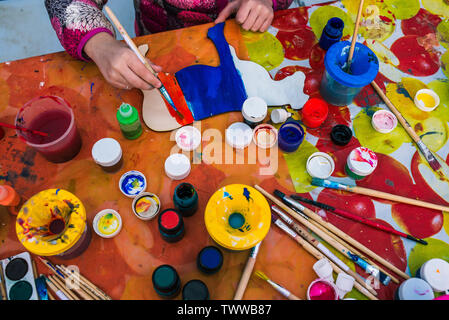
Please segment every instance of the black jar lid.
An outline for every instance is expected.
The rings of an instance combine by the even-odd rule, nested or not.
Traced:
[[[200,251],[197,257],[197,265],[199,270],[207,274],[212,274],[218,272],[222,266],[223,262],[223,255],[221,251],[217,247],[213,246],[207,246]]]
[[[164,232],[168,234],[174,234],[178,232],[183,226],[183,219],[181,214],[178,210],[170,208],[163,211],[159,214],[158,219],[158,225],[160,229]]]
[[[347,126],[342,124],[338,124],[332,128],[330,136],[331,136],[331,140],[337,145],[342,146],[347,145],[350,141],[352,137],[352,130]]]
[[[209,300],[209,291],[207,286],[203,281],[196,279],[187,282],[184,286],[182,290],[182,299],[185,300]]]

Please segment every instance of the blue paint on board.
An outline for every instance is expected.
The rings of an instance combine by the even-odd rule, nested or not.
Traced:
[[[208,38],[212,40],[218,52],[220,63],[219,67],[214,67],[203,65],[193,65],[176,72],[175,76],[183,93],[189,108],[195,120],[201,120],[217,114],[233,111],[240,111],[244,101],[246,100],[247,96],[242,79],[234,64],[229,47],[229,45],[224,36],[224,23],[220,23],[209,29],[208,34]]]

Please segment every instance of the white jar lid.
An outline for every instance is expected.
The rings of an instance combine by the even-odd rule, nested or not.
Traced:
[[[196,149],[201,143],[201,132],[196,128],[192,126],[184,126],[177,130],[175,138],[175,140],[179,148],[180,148],[184,151],[191,151]]]
[[[417,107],[422,110],[428,112],[432,111],[438,106],[440,102],[440,98],[439,97],[433,90],[427,89],[422,89],[417,91],[414,98],[414,102]],[[423,99],[423,96],[427,96],[428,100],[433,100],[434,103],[430,105],[426,105]]]
[[[331,176],[334,171],[335,167],[335,163],[331,156],[325,153],[321,152],[316,152],[309,156],[306,165],[306,169],[309,174],[313,177],[319,178],[321,179],[325,179]]]
[[[96,163],[102,166],[109,167],[114,165],[118,163],[122,156],[122,150],[120,145],[118,141],[112,138],[104,138],[99,140],[93,145],[91,153],[93,158]]]
[[[183,154],[179,153],[170,155],[165,162],[165,171],[168,177],[174,180],[181,180],[185,178],[190,174],[191,166],[189,158]]]
[[[122,220],[120,214],[116,211],[112,209],[104,209],[96,214],[93,221],[93,226],[95,233],[104,238],[111,238],[117,235],[121,231],[122,225]]]
[[[264,120],[267,114],[268,110],[267,104],[262,98],[254,96],[255,97],[250,97],[245,100],[242,107],[242,114],[245,119],[251,122],[259,122]]]
[[[372,173],[376,168],[378,163],[378,159],[376,154],[371,150],[365,147],[359,147],[352,150],[347,159],[347,164],[350,170],[356,174],[360,176],[366,176]]]
[[[409,278],[400,285],[398,289],[398,296],[400,300],[431,300],[435,297],[432,289],[430,285],[425,281],[421,279],[417,278]]]
[[[277,129],[271,125],[267,124],[261,124],[257,126],[256,126],[253,131],[253,142],[259,147],[264,149],[268,149],[273,147],[276,144],[278,135]]]
[[[226,142],[231,146],[238,149],[243,149],[248,146],[251,142],[253,137],[253,131],[250,126],[242,122],[235,122],[229,126],[226,130],[225,136],[226,138]]]
[[[122,192],[122,193],[128,197],[133,198],[139,194],[145,191],[147,184],[145,176],[141,172],[134,170],[126,172],[122,175],[119,181],[119,188]]]
[[[134,213],[139,219],[146,220],[150,220],[154,218],[159,212],[161,207],[161,203],[159,197],[155,194],[148,192],[143,192],[134,198],[132,205],[132,209]]]
[[[429,260],[421,266],[420,274],[422,279],[429,283],[433,290],[439,292],[443,292],[449,290],[449,264],[447,261],[437,258]]]
[[[375,112],[372,117],[371,121],[373,128],[377,131],[381,133],[389,133],[395,129],[397,125],[398,122],[396,116],[391,112],[387,110],[382,109]]]

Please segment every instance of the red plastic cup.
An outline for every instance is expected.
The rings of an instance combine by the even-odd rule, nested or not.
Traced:
[[[39,152],[50,162],[58,163],[68,161],[75,157],[81,149],[82,142],[78,131],[76,125],[73,111],[69,104],[63,99],[55,96],[42,96],[31,100],[24,105],[19,111],[16,117],[16,126],[43,132],[48,134],[46,137],[21,130],[17,130],[18,136],[28,144]]]
[[[324,122],[327,117],[328,113],[328,106],[327,102],[321,99],[317,98],[310,98],[305,104],[302,109],[302,120],[305,125],[310,128],[315,128],[319,126]]]

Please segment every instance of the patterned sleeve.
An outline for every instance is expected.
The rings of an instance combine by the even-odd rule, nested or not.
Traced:
[[[107,0],[45,0],[45,6],[49,15],[51,23],[57,35],[59,40],[66,51],[72,56],[78,59],[89,61],[89,57],[84,54],[83,50],[84,46],[89,39],[96,34],[102,32],[106,32],[115,37],[115,32],[113,26],[101,11]]]
[[[276,10],[281,10],[286,9],[290,6],[293,1],[294,0],[273,0],[273,8],[276,12]]]

